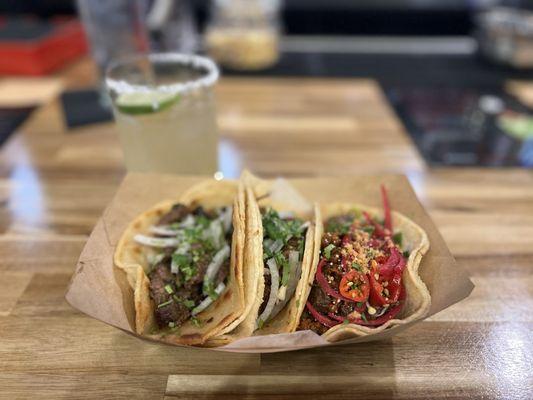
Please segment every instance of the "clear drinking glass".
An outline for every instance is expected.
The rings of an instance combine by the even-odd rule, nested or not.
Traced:
[[[130,58],[117,63],[108,70],[106,77],[107,90],[112,100],[113,110],[123,149],[127,168],[131,171],[189,174],[215,174],[218,164],[217,150],[218,144],[213,86],[218,80],[219,72],[214,62],[204,57],[174,53],[161,53]]]
[[[147,6],[147,0],[77,0],[77,6],[85,31],[90,43],[91,52],[102,78],[106,69],[113,61],[126,56],[147,52],[148,44],[148,38],[144,22]]]

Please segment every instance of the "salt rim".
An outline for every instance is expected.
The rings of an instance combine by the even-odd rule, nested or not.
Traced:
[[[143,93],[162,92],[172,94],[179,94],[198,89],[211,86],[219,79],[219,70],[215,63],[210,59],[202,56],[181,54],[177,53],[152,53],[147,56],[151,62],[173,62],[180,63],[195,69],[202,69],[206,71],[207,75],[198,79],[189,82],[154,86],[132,84],[122,79],[118,80],[109,77],[110,72],[117,67],[122,66],[130,62],[141,59],[142,55],[120,60],[109,67],[107,71],[105,80],[108,90],[116,92],[117,94],[132,93]]]

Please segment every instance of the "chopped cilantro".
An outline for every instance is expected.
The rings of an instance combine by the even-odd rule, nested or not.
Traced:
[[[362,307],[364,303],[362,302],[357,302],[356,304],[358,308],[361,308]]]
[[[331,219],[327,222],[326,227],[326,232],[329,232],[343,234],[347,234],[349,231],[351,224],[351,222],[347,221],[342,221],[337,218],[335,219]]]
[[[348,319],[344,319],[342,324],[345,325],[349,324],[349,320]]]
[[[402,246],[403,237],[402,232],[398,232],[393,235],[393,240],[397,245]]]
[[[353,262],[352,264],[352,268],[358,270],[358,271],[362,271],[362,269],[361,265],[356,262]]]
[[[183,300],[183,304],[189,309],[193,309],[195,306],[195,302],[192,300]]]
[[[262,216],[262,223],[264,231],[264,237],[274,240],[281,240],[285,245],[291,237],[295,237],[299,238],[303,236],[301,228],[303,221],[299,219],[282,219],[276,211],[269,207]]]
[[[329,260],[331,256],[331,252],[335,247],[335,245],[334,244],[330,244],[324,248],[323,251],[324,256]]]
[[[193,300],[185,299],[182,298],[175,295],[172,296],[175,302],[181,304],[185,305],[188,309],[191,309],[195,307],[195,303]]]
[[[375,258],[376,252],[376,251],[377,250],[370,248],[366,250],[366,255],[368,259],[371,259]]]
[[[211,221],[204,215],[198,215],[195,222],[201,227],[203,228],[207,228],[210,225]]]
[[[176,254],[172,254],[172,262],[178,265],[178,268],[182,273],[184,277],[185,281],[188,281],[197,274],[197,270],[196,266],[192,264],[191,260],[188,255]]]
[[[165,302],[158,305],[157,308],[161,308],[171,304],[172,303],[173,303],[172,299],[170,300]]]
[[[368,322],[366,315],[363,313],[361,315],[361,319],[366,322]]]
[[[204,322],[199,319],[200,318],[195,317],[191,317],[191,321],[196,327],[200,327],[203,323]]]
[[[410,252],[407,250],[402,253],[405,258],[408,258],[410,256]]]
[[[274,258],[278,267],[278,271],[280,269],[282,270],[281,285],[283,286],[287,284],[289,279],[290,271],[290,265],[288,261],[284,256],[282,253],[275,253]]]
[[[203,292],[209,296],[212,300],[216,300],[217,299],[219,295],[218,294],[215,290],[214,283],[211,281],[204,281],[203,288]]]
[[[350,211],[350,215],[354,218],[352,219],[359,219],[362,215],[362,214],[361,210],[357,209],[358,208],[354,208]]]
[[[172,294],[174,292],[171,285],[170,284],[166,284],[164,288],[165,290],[168,294]]]
[[[372,236],[375,230],[375,227],[373,226],[367,226],[362,228],[363,231],[368,233],[371,237]]]

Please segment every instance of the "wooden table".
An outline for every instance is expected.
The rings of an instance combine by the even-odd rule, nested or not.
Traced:
[[[236,398],[267,398],[275,392],[278,398],[307,398],[312,397],[360,399],[394,398],[521,399],[533,398],[532,308],[533,268],[533,172],[515,169],[427,169],[375,83],[367,80],[263,79],[224,79],[218,87],[219,110],[225,173],[234,176],[243,165],[264,176],[324,175],[382,172],[405,172],[444,236],[457,260],[470,272],[476,287],[471,297],[388,341],[280,354],[252,355],[225,354],[195,349],[175,348],[141,341],[83,315],[69,307],[63,297],[78,256],[92,228],[124,174],[119,146],[111,124],[95,125],[69,132],[64,129],[61,110],[57,101],[41,107],[0,152],[0,283],[0,398],[69,398]],[[82,63],[62,74],[68,87],[90,81],[91,69]]]

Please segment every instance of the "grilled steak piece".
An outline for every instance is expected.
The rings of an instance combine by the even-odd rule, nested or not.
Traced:
[[[314,284],[309,295],[308,301],[314,306],[316,310],[323,314],[327,315],[327,313],[331,311],[332,301],[333,298],[331,298],[324,292],[323,292],[321,288],[315,284]]]
[[[161,217],[157,224],[158,225],[168,225],[174,223],[180,222],[181,220],[185,218],[190,211],[188,207],[182,204],[178,203],[173,205],[170,211]]]
[[[183,304],[175,301],[173,297],[173,293],[168,293],[164,286],[168,285],[174,293],[176,288],[174,282],[174,278],[170,271],[170,258],[166,258],[155,265],[149,276],[150,282],[150,295],[156,304],[155,313],[156,321],[160,327],[167,327],[170,321],[178,325],[190,318],[190,310]]]
[[[329,328],[316,321],[313,316],[309,313],[307,309],[305,309],[300,320],[299,326],[298,326],[297,330],[311,330],[321,335],[326,332]]]

